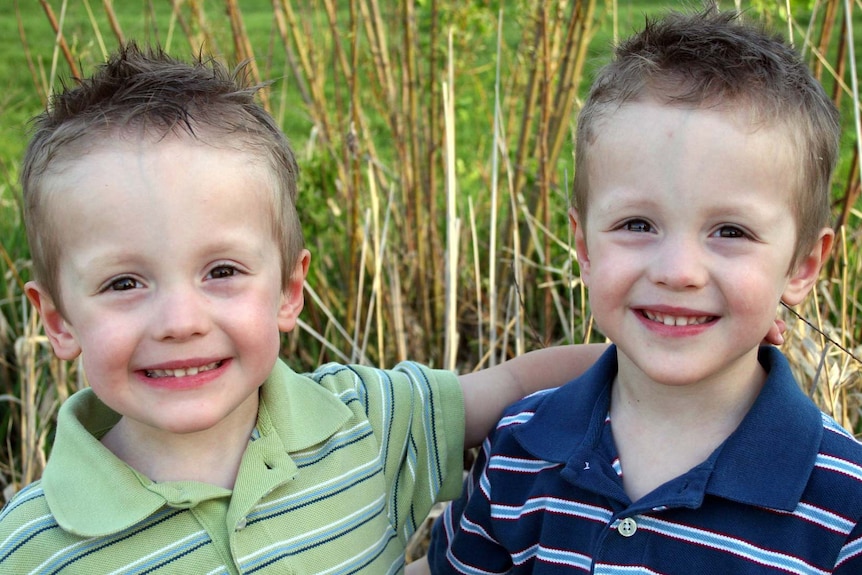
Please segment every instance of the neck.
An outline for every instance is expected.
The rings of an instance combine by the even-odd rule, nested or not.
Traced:
[[[155,482],[182,481],[196,481],[233,489],[241,461],[256,421],[257,401],[253,405],[210,428],[196,432],[180,434],[150,427],[124,417],[101,439],[102,443],[120,459]]]
[[[619,371],[612,391],[612,411],[629,411],[640,419],[652,419],[658,421],[670,421],[688,420],[705,424],[716,419],[732,419],[738,424],[756,399],[766,379],[766,374],[757,360],[757,349],[750,353],[746,361],[735,362],[732,367],[703,380],[669,384],[652,380],[623,354],[618,351]]]
[[[623,471],[623,484],[627,493],[634,502],[660,485],[682,474],[704,461],[734,432],[756,399],[765,379],[765,373],[756,360],[756,351],[753,363],[741,362],[747,367],[702,381],[673,385],[652,381],[620,355],[620,370],[612,388],[611,399],[611,417],[613,433]]]

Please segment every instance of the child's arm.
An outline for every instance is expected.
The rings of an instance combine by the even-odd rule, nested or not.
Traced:
[[[589,344],[560,346],[533,351],[508,360],[498,366],[459,376],[464,396],[466,427],[465,434],[465,448],[478,446],[496,423],[506,406],[529,394],[542,389],[560,386],[580,375],[590,367],[607,348],[607,344]]]

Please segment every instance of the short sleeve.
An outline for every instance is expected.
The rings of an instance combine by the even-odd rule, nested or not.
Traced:
[[[449,371],[431,369],[413,362],[401,362],[393,370],[382,370],[361,366],[348,366],[354,374],[357,395],[366,412],[371,426],[379,441],[381,462],[387,487],[387,507],[399,537],[406,542],[430,511],[435,501],[452,499],[458,496],[462,484],[465,416],[462,392],[457,376]]]

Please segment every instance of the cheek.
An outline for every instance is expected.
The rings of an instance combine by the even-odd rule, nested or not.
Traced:
[[[277,319],[281,292],[262,287],[258,287],[240,294],[236,297],[230,299],[229,304],[212,312],[216,314],[229,312],[229,315],[223,317],[228,318],[231,323],[235,325],[245,324],[249,326],[255,325],[263,328],[270,325],[277,325]]]
[[[645,258],[644,254],[620,248],[608,247],[607,249],[597,243],[595,248],[590,252],[589,276],[586,280],[603,290],[608,290],[612,292],[622,289],[621,283],[629,282],[642,275],[644,271],[644,265]]]
[[[128,356],[123,361],[116,348],[110,346],[90,347],[82,353],[80,359],[82,372],[87,383],[98,397],[102,401],[112,409],[117,410],[119,406],[114,401],[122,382],[127,381],[129,370]]]
[[[725,283],[725,293],[732,303],[735,313],[753,318],[769,316],[769,322],[773,319],[779,305],[781,296],[786,285],[786,281],[776,281],[777,275],[750,273],[740,273],[732,280]]]
[[[268,355],[274,350],[277,355],[280,348],[280,333],[278,325],[278,314],[280,299],[268,293],[258,293],[253,297],[245,298],[241,305],[236,306],[229,320],[233,338],[241,341],[250,348],[257,348]]]
[[[110,313],[101,313],[97,321],[91,321],[87,318],[78,318],[73,327],[76,339],[82,350],[81,357],[86,372],[92,374],[96,371],[107,371],[128,363],[140,338],[140,326],[136,325],[132,318],[114,318]]]
[[[91,333],[82,343],[82,349],[81,360],[86,374],[93,375],[97,372],[109,372],[116,369],[120,366],[128,364],[135,345],[129,344],[129,338],[120,332],[105,333],[101,338],[99,333]]]
[[[588,293],[590,306],[594,313],[602,316],[623,304],[637,280],[638,274],[634,272],[632,267],[617,259],[608,257],[604,255],[596,258],[590,270],[589,277],[583,280],[589,289]]]

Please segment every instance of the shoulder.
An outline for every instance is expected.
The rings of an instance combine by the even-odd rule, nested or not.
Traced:
[[[534,412],[543,404],[548,401],[553,401],[554,397],[562,393],[561,391],[565,387],[544,389],[535,392],[522,398],[508,406],[505,411],[505,415],[512,415],[520,413],[529,413]]]
[[[585,422],[591,422],[596,409],[602,410],[601,417],[604,418],[609,397],[610,387],[616,375],[618,367],[615,345],[611,345],[594,364],[580,376],[560,387],[541,390],[533,393],[512,404],[505,411],[500,426],[519,425],[532,421],[551,426],[559,424],[567,427],[569,431],[576,431]],[[574,430],[568,426],[573,422],[577,422]]]
[[[823,432],[812,470],[802,499],[805,505],[821,510],[821,515],[829,509],[834,515],[833,521],[849,522],[857,526],[862,520],[862,444],[830,417],[822,413]],[[848,532],[851,527],[848,522]]]
[[[307,378],[333,393],[345,399],[354,398],[364,401],[374,398],[402,399],[426,403],[441,402],[462,404],[461,389],[457,376],[452,371],[432,369],[419,363],[405,361],[398,364],[393,369],[382,369],[360,365],[331,363],[323,365],[311,372],[304,374]]]
[[[416,362],[408,361],[399,362],[393,369],[384,369],[356,364],[327,363],[304,375],[321,384],[330,384],[334,381],[354,384],[358,382],[367,381],[395,380],[405,378],[411,381],[416,381],[428,384],[446,384],[457,383],[457,377],[453,372],[446,370],[434,369]]]
[[[585,438],[595,432],[594,426],[602,425],[606,418],[606,400],[603,394],[594,395],[588,390],[589,384],[583,380],[576,380],[560,388],[545,390],[530,395],[509,406],[483,444],[483,450],[486,464],[501,471],[505,475],[514,468],[536,471],[568,461],[580,449]]]
[[[465,417],[460,383],[454,372],[435,370],[414,362],[402,362],[389,370],[357,365],[327,364],[308,374],[309,379],[342,399],[355,415],[371,428],[379,444],[379,453],[387,482],[399,503],[392,511],[396,523],[401,524],[415,517],[424,517],[437,496],[451,499],[457,495],[462,481]]]
[[[759,361],[767,368],[768,377],[758,399],[741,426],[745,432],[740,436],[758,444],[756,449],[750,444],[745,448],[755,454],[761,473],[768,468],[773,483],[785,485],[797,482],[802,504],[834,512],[855,521],[862,517],[862,445],[854,436],[816,406],[802,389],[792,373],[787,359],[775,348],[764,346],[759,351]]]
[[[580,377],[560,387],[538,391],[517,401],[506,408],[495,429],[495,435],[502,436],[513,434],[538,434],[535,438],[537,442],[544,444],[549,442],[549,436],[543,434],[550,433],[551,437],[573,440],[588,432],[591,426],[600,424],[605,420],[609,404],[609,392],[613,374],[592,369]]]
[[[546,401],[552,400],[558,388],[538,391],[519,400],[508,406],[499,420],[494,431],[494,436],[499,437],[510,434],[523,425],[531,421],[537,412]]]
[[[855,482],[862,490],[862,444],[848,431],[842,427],[832,418],[825,414],[821,414],[823,433],[817,458],[816,466],[844,475],[849,479]]]
[[[460,383],[455,373],[444,370],[436,370],[414,362],[402,362],[387,370],[366,366],[329,363],[303,375],[304,381],[320,393],[334,396],[358,417],[366,418],[374,430],[383,437],[410,437],[427,436],[426,441],[435,441],[450,436],[460,451],[463,447],[464,409]]]

